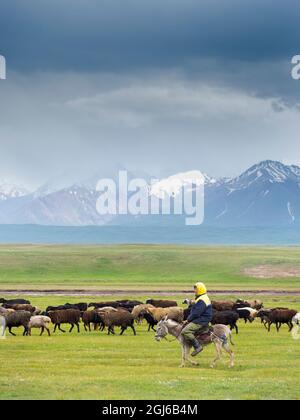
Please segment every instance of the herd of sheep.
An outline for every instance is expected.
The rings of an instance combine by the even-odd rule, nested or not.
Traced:
[[[47,307],[45,311],[31,305],[29,301],[22,299],[16,299],[10,300],[0,299],[0,314],[5,320],[5,325],[10,334],[14,335],[12,328],[24,327],[23,336],[31,335],[32,328],[41,329],[41,335],[46,331],[50,337],[50,324],[54,325],[54,334],[58,328],[63,333],[62,325],[66,324],[70,325],[70,333],[76,325],[78,333],[80,332],[80,323],[83,323],[85,331],[91,331],[91,327],[103,331],[107,328],[108,334],[115,334],[115,327],[120,327],[121,335],[130,327],[136,336],[135,323],[142,323],[144,319],[148,325],[148,331],[155,330],[155,326],[163,319],[167,317],[180,323],[188,318],[193,302],[187,299],[183,303],[187,305],[186,309],[179,307],[176,301],[168,300],[158,300],[150,299],[145,303],[133,300],[121,300],[117,301],[69,304]],[[297,311],[286,308],[264,308],[263,303],[257,300],[249,301],[238,300],[234,301],[212,301],[213,315],[212,325],[221,324],[226,325],[238,332],[238,320],[252,323],[255,318],[259,318],[269,332],[271,327],[274,323],[278,332],[283,324],[287,324],[291,332],[294,323],[300,325],[300,315]]]

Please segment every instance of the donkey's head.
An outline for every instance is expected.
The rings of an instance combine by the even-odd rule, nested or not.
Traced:
[[[168,327],[168,319],[169,318],[165,317],[158,323],[155,337],[156,341],[160,342],[161,340],[167,336],[169,332]]]

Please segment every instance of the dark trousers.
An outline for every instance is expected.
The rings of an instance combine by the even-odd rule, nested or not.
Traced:
[[[207,325],[205,325],[197,324],[192,322],[190,323],[184,327],[181,333],[185,339],[187,341],[191,343],[196,338],[195,335],[204,331],[207,329]]]

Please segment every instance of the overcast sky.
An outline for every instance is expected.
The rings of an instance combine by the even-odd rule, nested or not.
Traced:
[[[122,0],[11,0],[0,6],[0,53],[7,59],[7,81],[0,80],[0,178],[7,178],[31,187],[37,187],[53,177],[65,173],[83,174],[97,169],[110,171],[118,165],[160,176],[186,170],[199,169],[215,177],[234,175],[256,162],[265,159],[275,159],[290,163],[300,163],[300,82],[291,78],[291,58],[300,52],[300,4],[297,0]]]

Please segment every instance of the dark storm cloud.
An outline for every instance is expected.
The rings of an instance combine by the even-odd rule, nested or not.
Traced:
[[[299,50],[298,34],[300,10],[300,3],[296,0],[208,0],[88,0],[11,0],[0,7],[0,50],[9,57],[10,66],[15,70],[123,71],[130,68],[181,66],[186,62],[205,57],[216,59],[220,62],[236,60],[253,61],[287,60]]]
[[[0,178],[9,176],[35,186],[60,173],[76,168],[75,173],[93,167],[114,166],[117,162],[133,170],[142,169],[156,175],[167,170],[171,173],[193,169],[203,170],[215,176],[234,175],[257,161],[268,158],[297,163],[300,152],[299,135],[300,83],[291,78],[291,57],[300,53],[299,29],[300,15],[300,0],[25,0],[9,0],[0,6],[0,51],[7,59],[8,78],[0,84]]]

